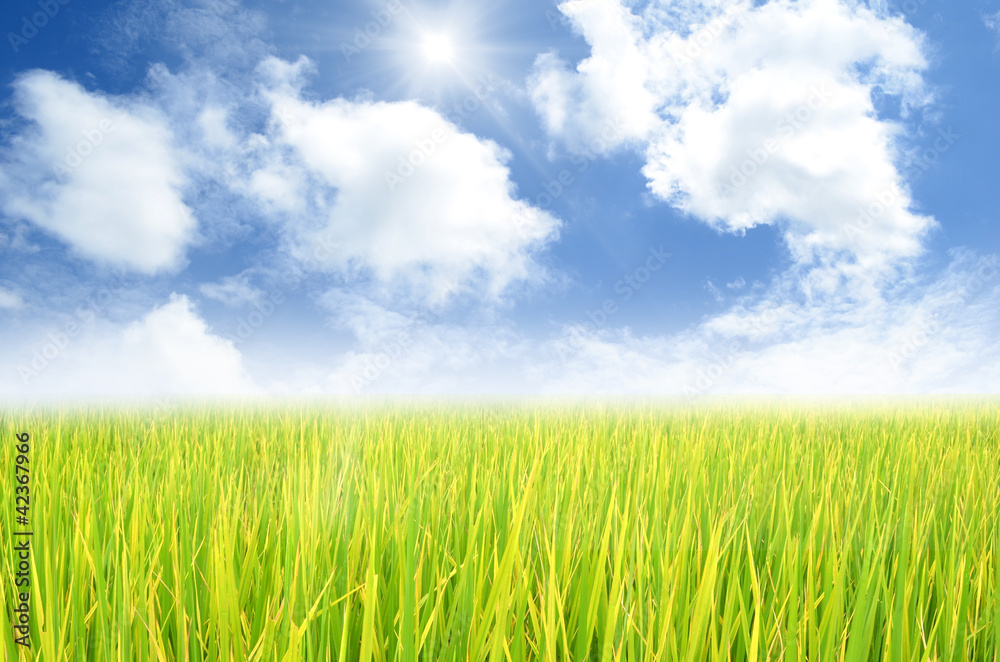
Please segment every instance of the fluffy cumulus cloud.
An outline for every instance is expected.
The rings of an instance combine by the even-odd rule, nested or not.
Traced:
[[[620,2],[574,1],[561,4],[560,9],[587,38],[592,50],[592,56],[579,64],[576,71],[571,72],[555,51],[544,54],[537,59],[534,72],[529,82],[531,96],[549,132],[562,137],[577,151],[583,151],[593,143],[597,143],[603,151],[629,141],[644,140],[660,120],[655,110],[659,104],[654,92],[647,84],[656,65],[644,50],[641,19]],[[614,139],[607,142],[604,134],[614,135]]]
[[[188,10],[159,2],[129,3],[111,19],[122,28],[122,69],[153,34],[188,35],[178,71],[150,66],[143,95],[116,97],[95,93],[49,72],[26,72],[15,81],[14,120],[0,158],[0,207],[6,223],[0,247],[24,252],[29,227],[41,228],[93,262],[151,275],[181,267],[195,238],[219,248],[251,234],[270,243],[253,269],[199,286],[200,296],[234,308],[261,303],[263,285],[279,263],[327,321],[329,345],[236,345],[217,334],[185,296],[148,300],[120,315],[34,319],[40,300],[21,280],[0,286],[0,311],[17,322],[4,329],[0,391],[6,394],[159,394],[469,392],[588,393],[877,392],[990,391],[1000,382],[1000,261],[959,249],[941,275],[924,276],[917,259],[936,220],[920,213],[904,176],[908,114],[932,102],[921,77],[927,65],[921,34],[877,4],[850,0],[564,0],[558,8],[590,46],[589,58],[570,64],[553,51],[539,55],[528,83],[529,97],[554,145],[585,155],[635,151],[652,196],[721,231],[738,233],[765,223],[782,228],[792,265],[768,284],[735,281],[712,289],[723,311],[676,335],[640,334],[631,329],[574,325],[530,333],[504,313],[525,287],[553,282],[541,254],[560,232],[560,220],[520,198],[510,175],[511,154],[496,142],[465,132],[437,111],[415,101],[382,102],[369,98],[319,98],[307,89],[312,63],[271,58],[274,49],[257,38],[262,18],[221,0],[207,0]],[[902,113],[893,120],[879,115],[871,99],[875,89],[898,98]],[[939,155],[958,138],[944,128],[932,140]],[[198,205],[202,233],[185,201]]]
[[[858,2],[836,0],[638,3],[566,0],[558,7],[591,46],[590,56],[572,68],[551,52],[538,57],[528,88],[549,135],[571,149],[637,149],[647,161],[643,171],[653,195],[721,231],[740,232],[763,223],[781,226],[794,264],[762,291],[742,293],[729,309],[676,336],[638,336],[628,329],[569,328],[546,344],[527,370],[550,391],[687,393],[736,392],[883,392],[990,391],[998,381],[995,334],[1000,325],[996,257],[957,252],[950,267],[940,276],[915,278],[912,269],[936,220],[918,213],[901,170],[907,165],[904,124],[878,116],[871,99],[875,89],[899,98],[903,118],[933,101],[921,78],[926,65],[922,35],[898,17]],[[948,150],[960,136],[944,128],[933,138],[934,157]],[[606,125],[621,122],[617,141],[607,142]]]
[[[15,108],[25,122],[0,157],[0,207],[8,218],[27,220],[69,244],[79,255],[102,264],[108,264],[150,274],[179,267],[196,230],[196,219],[181,198],[185,177],[170,132],[160,114],[143,105],[92,93],[50,72],[35,71],[19,77],[15,83]]]
[[[257,389],[244,368],[242,355],[231,342],[213,334],[187,297],[176,295],[138,320],[123,325],[110,323],[83,309],[78,315],[47,329],[38,329],[17,355],[6,356],[12,368],[0,383],[0,391],[23,395],[126,395],[213,394],[224,395],[254,393]]]
[[[264,139],[270,159],[251,175],[247,189],[275,213],[286,213],[297,236],[299,254],[327,268],[376,280],[386,286],[404,285],[412,295],[432,303],[446,300],[451,293],[472,292],[496,300],[514,283],[543,281],[545,274],[534,255],[558,234],[558,219],[518,198],[507,167],[511,154],[494,142],[463,132],[435,111],[415,102],[376,102],[342,99],[319,102],[304,99],[300,88],[310,64],[303,58],[294,64],[271,58],[261,66],[273,115],[271,133]]]
[[[123,349],[128,365],[128,377],[141,376],[143,384],[135,384],[127,392],[141,391],[151,387],[156,390],[166,392],[220,393],[224,394],[244,392],[252,388],[243,372],[241,354],[230,341],[211,334],[205,322],[196,315],[187,297],[173,297],[170,302],[156,309],[140,320],[129,325],[122,333]]]
[[[550,132],[573,148],[595,141],[608,122],[622,121],[621,144],[641,150],[647,161],[644,171],[651,191],[659,198],[721,230],[739,232],[760,224],[781,224],[794,258],[802,264],[836,264],[839,273],[852,276],[880,274],[921,251],[921,240],[935,221],[914,211],[912,199],[900,172],[900,126],[877,116],[871,100],[875,86],[901,98],[905,109],[928,101],[920,73],[926,66],[920,34],[900,19],[881,15],[859,3],[834,0],[652,3],[645,6],[599,0],[566,0],[559,7],[591,45],[591,55],[573,70],[550,54],[539,58],[530,84],[537,108]],[[937,149],[949,149],[955,138],[945,131]]]

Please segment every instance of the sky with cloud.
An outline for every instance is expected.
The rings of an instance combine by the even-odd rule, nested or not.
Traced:
[[[6,399],[147,394],[646,393],[698,396],[729,393],[980,393],[1000,388],[1000,234],[997,230],[1000,81],[1000,1],[770,0],[500,2],[149,0],[12,0],[1,9],[0,184],[0,391]]]

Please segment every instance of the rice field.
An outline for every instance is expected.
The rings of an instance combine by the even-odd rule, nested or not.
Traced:
[[[997,402],[920,401],[899,404],[815,406],[769,402],[672,407],[661,403],[397,403],[192,406],[168,410],[104,407],[8,411],[3,416],[0,594],[5,616],[0,645],[7,660],[362,660],[546,660],[1000,660],[1000,410]],[[14,434],[31,433],[33,555],[30,652],[14,643],[10,626],[14,591]]]

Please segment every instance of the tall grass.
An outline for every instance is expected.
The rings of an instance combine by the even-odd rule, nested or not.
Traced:
[[[167,413],[103,409],[8,414],[0,460],[3,486],[11,486],[14,431],[33,433],[34,582],[31,654],[17,648],[4,625],[0,644],[8,660],[514,660],[1000,660],[1000,415],[994,403],[859,408],[755,405],[666,409],[653,404],[527,407],[514,405],[225,408],[193,408]],[[13,597],[12,488],[2,490],[0,592],[8,620]]]

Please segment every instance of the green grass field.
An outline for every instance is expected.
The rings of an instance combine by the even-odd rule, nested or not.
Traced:
[[[714,404],[674,409],[658,404],[518,405],[510,404],[227,407],[158,411],[102,409],[8,411],[3,420],[0,591],[4,608],[1,646],[8,660],[635,660],[999,660],[1000,656],[1000,414],[996,402],[926,403],[813,407],[785,404]],[[16,646],[9,625],[14,597],[14,469],[16,432],[31,433],[31,522],[34,533],[30,653]]]

